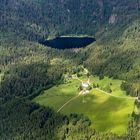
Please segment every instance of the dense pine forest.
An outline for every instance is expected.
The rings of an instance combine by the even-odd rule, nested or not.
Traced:
[[[101,80],[106,76],[116,79],[120,79],[124,81],[121,86],[122,90],[126,91],[127,95],[134,97],[140,97],[140,0],[0,0],[0,139],[5,140],[76,140],[136,140],[140,139],[140,113],[132,112],[132,118],[129,122],[128,127],[128,133],[121,135],[114,134],[109,132],[105,133],[99,132],[91,127],[91,122],[89,118],[83,114],[74,114],[66,115],[59,113],[48,107],[46,108],[37,104],[32,102],[33,98],[41,94],[45,90],[64,82],[64,74],[68,72],[72,74],[78,72],[78,66],[82,65],[88,69],[90,74],[99,76]],[[85,35],[93,36],[96,40],[94,44],[82,49],[67,49],[61,50],[48,47],[39,44],[40,41],[48,38],[54,38],[66,34]],[[135,106],[140,107],[139,102],[135,101]],[[56,58],[60,58],[57,62]]]

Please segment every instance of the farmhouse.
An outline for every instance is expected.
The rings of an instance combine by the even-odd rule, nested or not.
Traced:
[[[86,94],[90,93],[90,87],[89,83],[82,83],[82,90],[83,90],[82,94]]]
[[[82,83],[83,90],[84,89],[85,89],[89,87],[89,84],[87,83]]]
[[[83,93],[87,94],[90,93],[90,92],[91,91],[87,90]]]

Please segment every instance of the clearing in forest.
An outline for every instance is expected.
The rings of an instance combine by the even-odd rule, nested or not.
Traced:
[[[76,79],[71,79],[71,81],[67,83],[59,85],[60,86],[55,86],[47,90],[42,94],[35,98],[33,101],[47,107],[48,106],[53,108],[57,111],[68,115],[72,113],[79,113],[79,114],[83,113],[84,115],[89,117],[89,118],[92,122],[92,127],[99,131],[106,132],[113,132],[119,134],[126,133],[127,131],[128,123],[131,118],[131,115],[133,111],[135,98],[132,98],[126,95],[124,91],[121,90],[120,86],[122,82],[121,80],[116,80],[105,77],[105,78],[101,80],[100,81],[98,77],[90,77],[90,83],[95,85],[99,87],[94,88],[87,94],[78,95],[79,91],[80,93],[79,87],[81,86],[81,82],[83,81],[87,81],[87,77],[80,77],[79,80],[75,78]],[[109,93],[103,90],[108,90],[108,86],[110,86],[109,88],[111,89],[111,93]]]

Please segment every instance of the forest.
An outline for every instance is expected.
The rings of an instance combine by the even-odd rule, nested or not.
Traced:
[[[122,89],[126,91],[127,95],[138,97],[140,96],[140,38],[140,0],[109,0],[105,1],[89,0],[88,2],[85,0],[29,0],[0,0],[0,115],[0,132],[1,140],[54,140],[60,139],[65,140],[73,139],[84,140],[103,140],[101,139],[110,140],[136,140],[140,138],[140,114],[132,113],[132,120],[130,120],[128,127],[128,133],[120,136],[109,132],[105,133],[102,133],[90,127],[91,123],[88,117],[87,117],[82,114],[72,114],[68,116],[55,112],[53,109],[44,107],[32,102],[31,100],[38,95],[43,93],[42,91],[56,85],[63,83],[63,74],[68,73],[77,73],[79,65],[82,65],[88,69],[91,75],[97,75],[102,79],[106,76],[116,79],[124,80],[121,86]],[[68,34],[85,34],[96,38],[96,43],[83,49],[74,50],[72,49],[68,49],[62,50],[49,48],[38,43],[40,40]],[[139,109],[139,102],[135,104]],[[60,61],[55,61],[57,57]],[[116,17],[115,19],[111,17]]]

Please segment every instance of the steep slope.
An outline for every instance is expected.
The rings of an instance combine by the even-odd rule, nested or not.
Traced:
[[[111,32],[105,33],[107,35],[103,37],[103,39],[98,42],[97,43],[94,47],[95,48],[92,47],[88,50],[89,54],[88,59],[84,62],[86,66],[90,69],[91,73],[99,75],[103,78],[103,75],[107,75],[111,77],[122,79],[128,81],[129,81],[130,88],[129,89],[126,82],[123,86],[126,91],[133,96],[138,96],[140,93],[139,79],[140,69],[139,61],[140,59],[140,20],[136,20],[131,23],[132,24],[126,25],[128,26],[124,31],[121,36],[115,35],[116,30]],[[110,40],[107,39],[111,38],[110,39]],[[92,54],[94,53],[95,55]]]
[[[83,0],[46,0],[48,1],[40,0],[20,0],[22,1],[16,0],[1,0],[0,2],[1,6],[0,11],[0,17],[1,21],[0,25],[2,31],[9,31],[14,32],[18,35],[22,34],[25,37],[29,39],[33,39],[45,37],[50,36],[55,36],[61,34],[88,34],[95,35],[96,32],[102,29],[105,29],[109,27],[115,28],[114,27],[124,26],[132,20],[138,18],[140,7],[140,0],[132,0],[134,1],[126,0],[123,1],[119,0],[87,0],[89,1]]]

